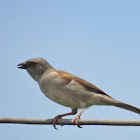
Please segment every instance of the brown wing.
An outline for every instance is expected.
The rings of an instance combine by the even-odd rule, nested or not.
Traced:
[[[78,83],[82,85],[86,90],[97,93],[97,94],[101,94],[111,97],[108,95],[100,89],[94,85],[84,80],[69,73],[63,71],[57,70],[56,71],[63,79],[66,79],[64,80],[68,83],[70,83],[73,78],[77,83]]]

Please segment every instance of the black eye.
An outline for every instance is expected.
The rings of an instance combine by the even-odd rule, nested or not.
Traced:
[[[31,62],[30,61],[29,66],[34,66],[38,64],[35,62]]]

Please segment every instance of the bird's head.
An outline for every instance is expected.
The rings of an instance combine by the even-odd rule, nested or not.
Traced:
[[[30,59],[29,59],[26,61],[22,63],[18,64],[18,68],[22,69],[26,69],[30,75],[34,80],[38,81],[44,73],[44,72],[52,70],[53,68],[45,59],[41,58],[32,58]]]

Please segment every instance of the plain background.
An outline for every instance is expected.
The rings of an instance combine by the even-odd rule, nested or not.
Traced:
[[[94,84],[103,90],[115,99],[140,107],[140,21],[140,1],[136,0],[119,0],[115,1],[109,0],[46,0],[1,0],[0,3],[0,117],[14,117],[37,118],[52,118],[59,114],[69,112],[70,109],[57,104],[46,98],[41,92],[36,82],[32,80],[25,70],[19,70],[16,65],[32,57],[42,57],[44,58],[57,69],[64,70],[80,77]],[[74,126],[57,126],[59,130],[55,130],[51,125],[36,125],[0,124],[0,139],[3,140],[32,140],[60,139],[64,140],[78,139],[82,140],[89,139],[119,140],[117,139],[138,140],[140,137],[140,128],[131,126],[127,127],[111,126],[83,126],[82,130]],[[83,113],[82,118],[115,119],[129,119],[136,120],[140,119],[140,115],[120,108],[104,106],[92,106]],[[76,116],[69,116],[68,118],[73,118]]]

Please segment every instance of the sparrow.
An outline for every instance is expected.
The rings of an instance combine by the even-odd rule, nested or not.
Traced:
[[[52,123],[55,129],[57,129],[56,124],[58,120],[65,116],[71,115],[75,115],[77,113],[77,109],[82,109],[73,121],[73,124],[79,126],[77,127],[81,127],[79,123],[79,120],[81,115],[85,109],[93,105],[107,105],[119,107],[136,113],[140,114],[140,109],[131,105],[124,103],[114,99],[103,91],[94,85],[88,82],[87,81],[67,72],[59,70],[56,69],[49,64],[45,59],[41,58],[32,58],[22,63],[18,64],[18,68],[22,69],[26,69],[30,76],[38,83],[41,90],[44,94],[47,97],[51,100],[61,105],[71,108],[71,112],[63,114],[58,115],[52,119]]]

